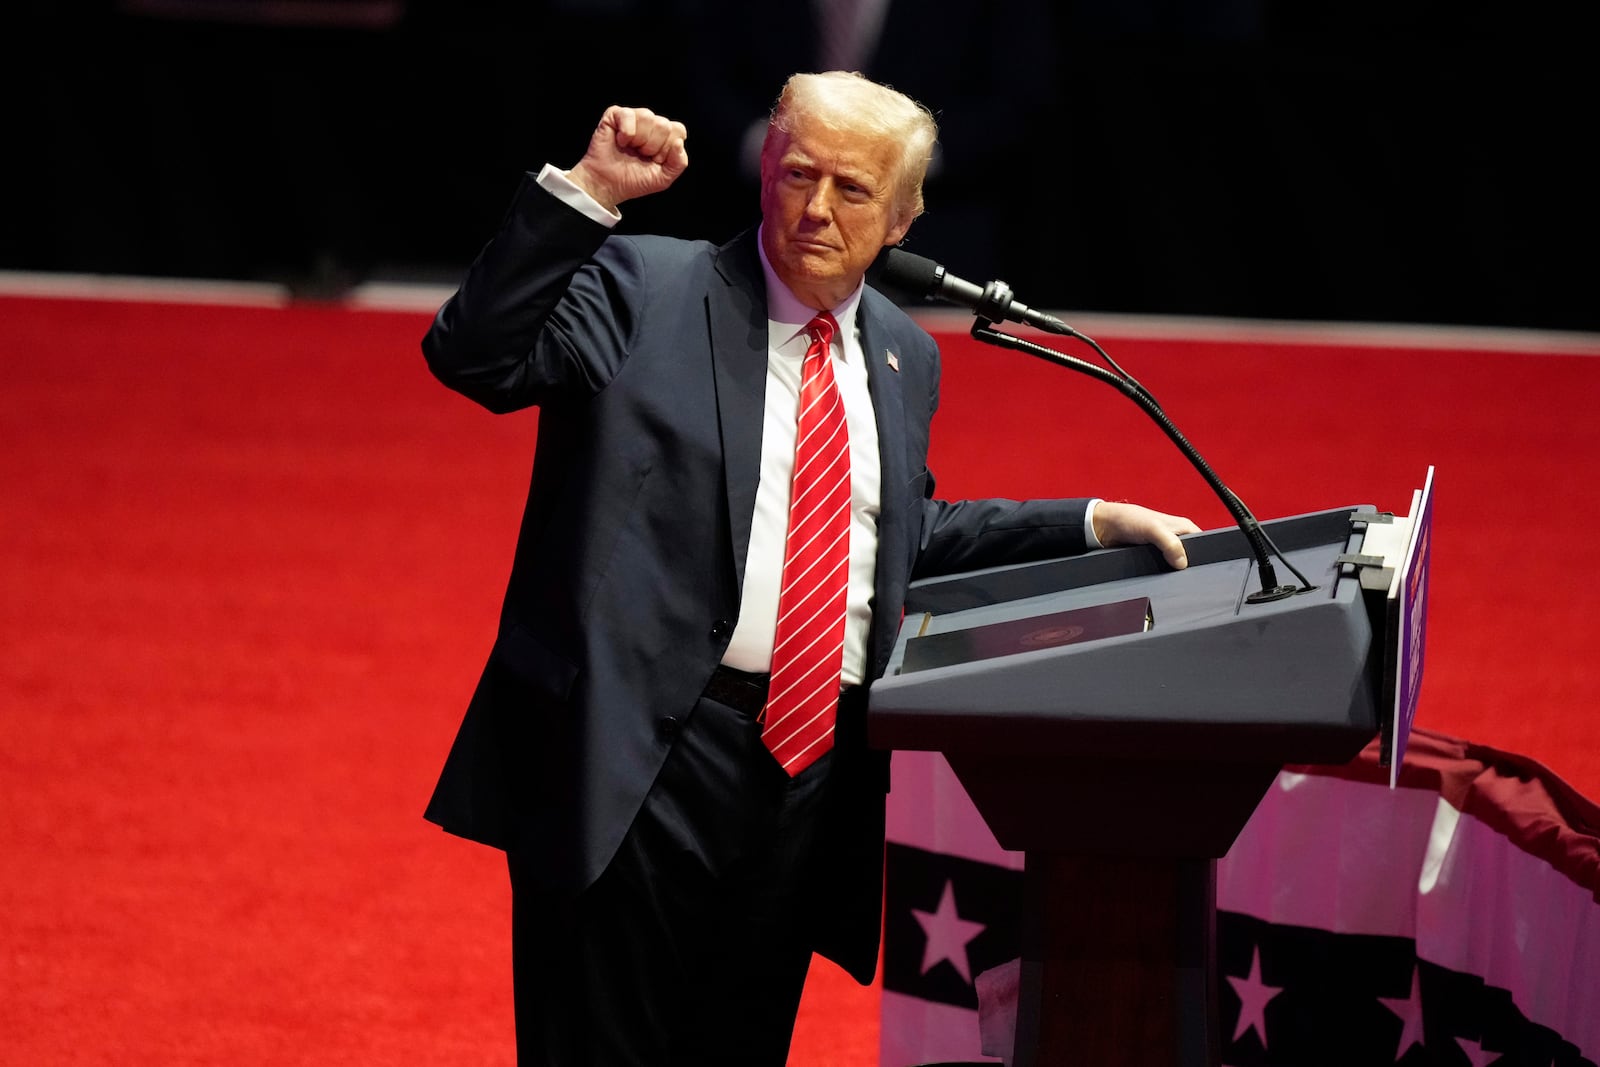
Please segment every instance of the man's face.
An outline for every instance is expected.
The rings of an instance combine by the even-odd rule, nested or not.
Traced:
[[[763,248],[776,274],[803,302],[820,311],[834,307],[853,291],[882,248],[900,242],[910,225],[911,213],[898,205],[897,185],[900,145],[878,136],[837,130],[800,117],[792,134],[774,130],[761,160]]]

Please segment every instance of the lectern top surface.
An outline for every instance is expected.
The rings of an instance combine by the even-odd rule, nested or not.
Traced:
[[[1373,632],[1359,584],[1337,558],[1360,545],[1347,508],[1266,524],[1286,554],[1317,588],[1281,601],[1246,605],[1243,598],[1257,586],[1256,571],[1239,531],[1216,531],[1187,539],[1192,565],[1181,573],[1168,570],[1156,554],[1126,549],[975,574],[921,586],[915,604],[933,617],[909,612],[886,676],[873,685],[868,731],[873,745],[950,751],[952,746],[1019,753],[1062,746],[1103,753],[1165,750],[1173,757],[1268,759],[1281,752],[1281,762],[1325,762],[1359,750],[1378,728],[1368,658]],[[920,631],[937,634],[1139,597],[1149,597],[1155,621],[1149,630],[897,674],[907,641]]]

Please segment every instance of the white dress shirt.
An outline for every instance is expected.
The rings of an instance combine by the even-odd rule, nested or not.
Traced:
[[[723,664],[741,670],[764,674],[770,670],[786,542],[802,368],[809,340],[804,327],[818,312],[800,302],[777,277],[762,250],[761,257],[767,293],[768,329],[767,374],[760,474],[739,615]],[[863,286],[858,286],[844,301],[830,310],[839,326],[831,346],[835,378],[845,409],[851,459],[850,563],[847,594],[847,619],[841,682],[846,686],[864,681],[875,573],[880,505],[880,466],[877,428],[857,326],[857,311]]]

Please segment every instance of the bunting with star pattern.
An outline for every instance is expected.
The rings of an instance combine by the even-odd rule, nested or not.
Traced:
[[[1530,760],[1426,731],[1415,732],[1395,791],[1373,748],[1348,766],[1284,770],[1218,869],[1219,1027],[1226,1067],[1398,1064],[1402,1067],[1594,1067],[1600,1055],[1600,809]],[[880,1066],[995,1061],[1009,1044],[1014,1002],[1022,855],[1001,850],[940,755],[896,752],[889,824]]]

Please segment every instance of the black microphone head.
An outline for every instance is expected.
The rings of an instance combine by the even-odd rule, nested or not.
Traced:
[[[876,288],[904,293],[916,299],[926,298],[935,291],[942,273],[942,267],[930,259],[889,245],[882,250],[866,274],[867,281]]]

